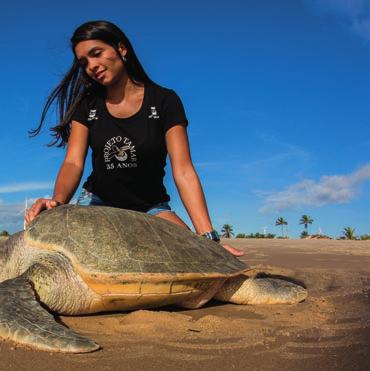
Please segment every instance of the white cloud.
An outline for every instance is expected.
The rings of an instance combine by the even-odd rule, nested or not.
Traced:
[[[345,22],[350,30],[364,39],[370,42],[370,0],[305,0],[308,5],[315,13],[320,14],[333,15],[341,17]]]
[[[216,162],[218,161],[206,161],[202,162],[198,162],[194,163],[195,168],[199,169],[200,168],[212,168],[225,166],[227,163],[222,161]]]
[[[309,156],[305,150],[297,146],[283,145],[287,147],[287,151],[276,153],[268,157],[260,158],[260,159],[248,162],[237,162],[236,160],[232,159],[228,161],[218,161],[198,162],[194,163],[195,169],[213,169],[218,170],[231,169],[230,163],[233,162],[233,168],[250,171],[254,168],[258,168],[266,166],[269,166],[288,161],[292,159],[296,161],[306,162],[309,160]]]
[[[366,7],[369,2],[368,0],[306,0],[307,3],[315,10],[320,13],[329,14],[337,14],[348,17],[356,17],[361,16],[361,14],[366,11]]]
[[[355,19],[352,24],[351,29],[352,31],[360,36],[366,40],[370,42],[370,17],[366,19]]]
[[[21,230],[23,226],[24,203],[14,203],[10,204],[4,203],[0,203],[0,230],[6,230],[12,233],[18,230]]]
[[[347,175],[322,176],[318,182],[308,179],[292,185],[279,192],[275,193],[259,192],[259,196],[264,197],[263,206],[258,210],[261,212],[275,212],[290,209],[297,209],[304,206],[314,206],[318,207],[328,204],[336,204],[347,203],[354,199],[357,195],[361,184],[370,179],[370,164],[366,164],[359,169]]]
[[[25,201],[13,203],[8,203],[0,199],[0,231],[5,230],[11,233],[13,233],[22,229],[23,229],[23,223],[25,208],[26,206]],[[27,207],[29,207],[35,202],[37,198],[27,198]],[[51,198],[50,194],[45,194],[44,196],[40,196],[40,198]]]
[[[282,162],[289,160],[293,158],[294,158],[296,162],[299,158],[301,161],[305,161],[309,158],[308,157],[307,153],[303,150],[298,148],[291,148],[293,149],[286,152],[277,153],[269,157],[264,158],[246,163],[242,164],[241,167],[243,169],[250,169],[255,167],[259,167]]]
[[[13,183],[4,185],[0,185],[0,193],[4,194],[5,193],[12,193],[28,191],[40,190],[51,189],[53,188],[53,182],[22,182],[20,183]]]

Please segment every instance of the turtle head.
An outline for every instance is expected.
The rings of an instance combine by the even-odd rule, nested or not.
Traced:
[[[7,259],[8,251],[7,243],[10,237],[8,236],[1,236],[0,239],[0,271],[4,264],[4,261]]]
[[[5,269],[6,264],[8,260],[9,254],[9,250],[8,245],[9,237],[0,237],[0,282],[2,282],[7,277],[3,278],[2,276]]]
[[[15,267],[19,265],[16,261],[22,259],[22,256],[16,256],[20,255],[17,246],[19,246],[19,243],[23,236],[23,232],[19,232],[9,237],[3,238],[0,239],[0,282],[1,282],[7,279],[12,278],[13,274],[9,272],[14,271]]]

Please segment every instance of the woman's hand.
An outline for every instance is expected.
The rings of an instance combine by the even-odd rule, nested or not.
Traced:
[[[54,208],[60,205],[61,205],[61,203],[53,199],[49,199],[41,198],[36,200],[36,201],[30,208],[26,210],[25,219],[26,225],[28,226],[31,221],[39,214],[44,210],[46,210]]]
[[[221,243],[221,247],[222,246],[229,252],[233,255],[239,257],[244,255],[245,253],[241,250],[235,248],[230,245],[223,243]]]

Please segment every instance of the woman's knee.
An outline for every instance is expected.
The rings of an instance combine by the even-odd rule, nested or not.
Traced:
[[[178,216],[175,212],[171,211],[163,211],[159,213],[154,216],[167,220],[176,224],[182,227],[190,230],[190,228],[186,225],[182,219],[178,217]]]

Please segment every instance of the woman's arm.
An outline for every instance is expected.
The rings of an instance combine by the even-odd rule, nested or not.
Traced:
[[[165,136],[167,149],[170,158],[172,171],[175,183],[179,192],[180,197],[187,211],[197,233],[200,234],[214,230],[210,219],[204,194],[199,178],[192,163],[189,144],[186,129],[183,125],[175,125],[167,131]],[[223,244],[224,248],[234,255],[239,256],[245,255],[242,251],[238,250],[227,244]]]
[[[38,199],[26,213],[25,220],[27,225],[43,210],[52,208],[69,202],[78,186],[83,173],[84,165],[88,147],[88,128],[85,126],[75,121],[72,121],[71,131],[67,147],[66,155],[58,174],[54,189],[53,198],[51,199],[46,199],[42,198]]]
[[[65,158],[58,174],[54,189],[53,199],[63,204],[69,202],[76,190],[80,182],[83,172],[88,146],[88,128],[85,126],[73,120]]]
[[[186,128],[181,125],[175,125],[166,132],[166,144],[171,164],[172,172],[180,197],[187,211],[197,233],[200,234],[213,230],[208,211],[205,198],[200,181],[192,163]]]

